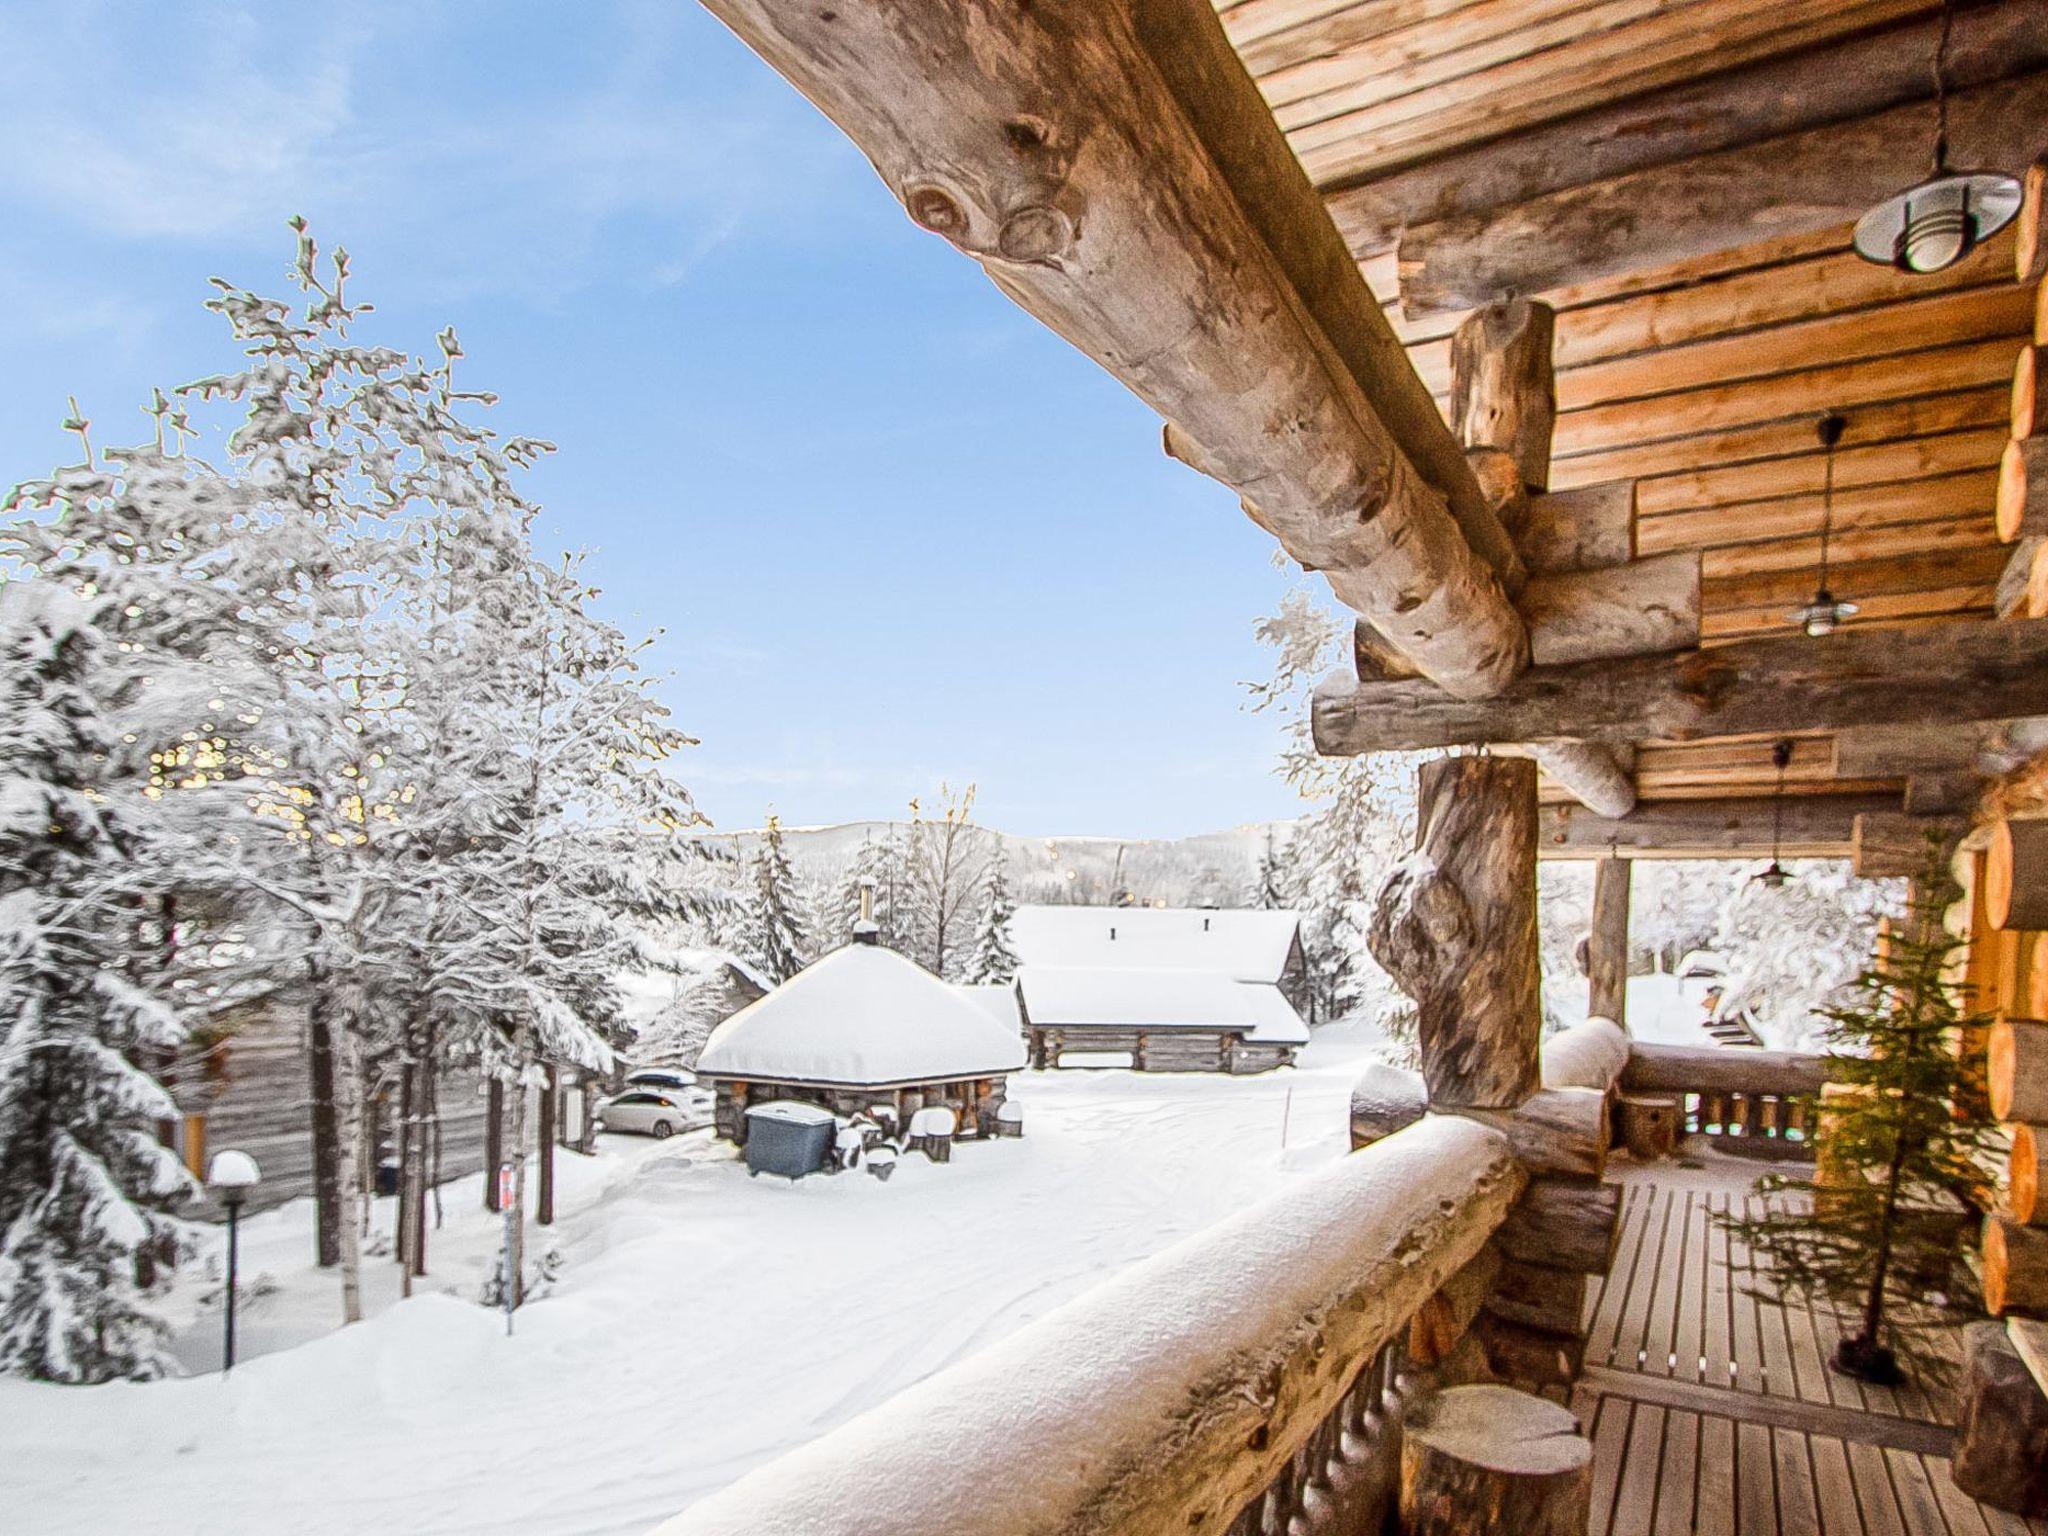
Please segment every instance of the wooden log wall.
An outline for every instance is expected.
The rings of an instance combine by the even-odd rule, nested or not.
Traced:
[[[1986,1306],[1993,1314],[2048,1315],[2048,1118],[2048,931],[2048,820],[2002,819],[1992,826],[1986,850],[1971,861],[1971,946],[1964,979],[1976,998],[1975,1006],[1995,1019],[1984,1039],[1985,1086],[1991,1113],[2003,1124],[2009,1150],[1999,1207],[1986,1218],[1982,1268]]]

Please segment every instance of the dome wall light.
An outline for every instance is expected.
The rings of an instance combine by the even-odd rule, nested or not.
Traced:
[[[1964,258],[2013,219],[2021,206],[2022,188],[2017,178],[2000,172],[1953,170],[1948,163],[1947,55],[1953,18],[1953,0],[1946,0],[1933,65],[1936,111],[1936,127],[1930,176],[1870,209],[1855,225],[1853,248],[1866,260],[1912,274],[1930,274],[1948,268]]]
[[[1835,597],[1830,588],[1830,550],[1835,451],[1846,429],[1846,418],[1831,410],[1816,422],[1816,434],[1824,452],[1823,511],[1817,588],[1813,597],[1786,616],[1801,626],[1807,635],[1818,638],[1832,633],[1845,621],[1859,613],[1858,605]]]

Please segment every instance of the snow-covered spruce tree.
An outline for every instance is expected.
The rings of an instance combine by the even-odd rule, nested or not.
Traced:
[[[1405,854],[1413,836],[1413,758],[1389,753],[1334,760],[1317,756],[1310,738],[1306,694],[1316,679],[1338,661],[1349,634],[1302,588],[1286,595],[1278,612],[1255,626],[1258,638],[1275,649],[1275,671],[1269,681],[1251,686],[1253,709],[1283,711],[1286,731],[1277,771],[1312,807],[1297,825],[1286,850],[1296,878],[1295,902],[1304,912],[1303,941],[1310,985],[1312,1022],[1326,1022],[1363,1012],[1382,1025],[1397,1044],[1413,1027],[1412,1009],[1366,950],[1365,937],[1370,905],[1383,871]]]
[[[1834,1368],[1865,1380],[1896,1382],[1902,1357],[1925,1379],[1938,1381],[1950,1356],[1933,1345],[1934,1331],[1966,1322],[1981,1312],[1970,1237],[1982,1217],[1982,1158],[1992,1129],[1968,1087],[1973,1067],[1953,1050],[1954,1031],[1968,1021],[1945,974],[1960,943],[1942,928],[1942,913],[1954,891],[1938,852],[1932,849],[1923,894],[1857,980],[1853,1000],[1825,1012],[1830,1079],[1848,1090],[1825,1101],[1818,1120],[1819,1171],[1812,1179],[1767,1178],[1760,1187],[1767,1197],[1762,1213],[1724,1224],[1769,1265],[1771,1285],[1839,1305],[1859,1320],[1835,1352]]]
[[[153,1135],[156,1122],[176,1116],[176,1107],[140,1061],[175,1048],[184,1032],[170,1006],[150,989],[140,912],[155,910],[160,867],[142,850],[147,831],[128,813],[144,803],[108,793],[123,746],[100,710],[106,680],[95,673],[116,643],[100,625],[113,599],[33,579],[0,584],[0,807],[0,1155],[0,1370],[72,1383],[161,1374],[165,1331],[144,1306],[146,1281],[179,1244],[173,1210],[193,1190],[190,1178]]]
[[[1253,900],[1256,907],[1267,910],[1281,910],[1293,908],[1299,899],[1299,879],[1293,861],[1293,841],[1279,842],[1273,829],[1268,827],[1257,866],[1256,885]]]
[[[1011,943],[1010,927],[1015,907],[1009,897],[1002,862],[1000,856],[992,861],[983,888],[980,914],[965,968],[964,980],[979,985],[1009,983],[1014,977],[1019,962]]]
[[[802,922],[801,894],[791,865],[779,818],[769,814],[761,844],[751,860],[752,897],[745,914],[741,949],[763,976],[777,984],[788,980],[804,966],[809,953],[809,941]]]

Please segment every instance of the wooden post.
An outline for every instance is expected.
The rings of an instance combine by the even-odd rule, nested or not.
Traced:
[[[1418,848],[1392,871],[1379,893],[1368,937],[1372,953],[1417,1004],[1422,1071],[1432,1107],[1514,1109],[1540,1087],[1540,982],[1535,899],[1536,767],[1528,759],[1469,756],[1427,762],[1418,773]]]
[[[1512,1532],[1517,1536],[1583,1536],[1589,1521],[1593,1448],[1568,1409],[1533,1395],[1493,1384],[1454,1387],[1418,1409],[1404,1427],[1401,1480],[1401,1529],[1409,1536],[1479,1536],[1483,1533]]]
[[[1632,863],[1617,857],[1600,861],[1596,866],[1588,950],[1589,1016],[1607,1018],[1626,1028],[1626,986],[1628,971],[1629,928]]]
[[[1556,313],[1550,305],[1524,298],[1489,304],[1474,311],[1457,328],[1450,343],[1452,427],[1465,447],[1501,450],[1511,455],[1526,491],[1546,491],[1556,410],[1553,347]]]

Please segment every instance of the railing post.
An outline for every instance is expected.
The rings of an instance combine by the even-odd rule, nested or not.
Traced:
[[[1628,970],[1632,862],[1612,856],[1597,863],[1587,951],[1588,1016],[1607,1018],[1626,1028],[1626,986]]]

